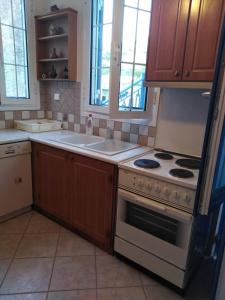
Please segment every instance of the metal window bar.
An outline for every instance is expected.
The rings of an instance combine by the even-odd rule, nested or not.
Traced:
[[[104,1],[92,1],[93,8],[92,9],[92,43],[91,47],[92,51],[91,58],[91,78],[90,93],[91,97],[90,100],[90,104],[95,105],[101,106],[105,106],[106,100],[102,94],[102,79],[103,73],[102,75],[103,70],[110,69],[110,67],[103,67],[102,63],[103,63],[102,57],[103,53],[103,31],[105,26],[112,25],[112,22],[108,22],[104,23]]]
[[[11,5],[12,25],[6,24],[0,22],[1,26],[6,26],[12,28],[13,38],[13,47],[15,60],[15,64],[9,63],[5,63],[3,58],[3,66],[8,65],[15,66],[16,89],[16,93],[15,97],[9,96],[11,97],[7,97],[7,90],[5,95],[7,98],[18,99],[28,99],[29,97],[29,89],[28,84],[29,80],[28,71],[28,67],[27,46],[27,33],[25,24],[26,24],[24,12],[25,10],[25,5],[24,0],[21,0],[21,8],[20,13],[22,17],[22,21],[24,25],[24,29],[23,27],[19,27],[14,25],[14,12],[12,8],[13,4],[12,0],[10,0]],[[22,46],[24,55],[25,63],[26,64],[21,64],[17,63],[16,47],[15,42],[15,30],[19,30],[24,32],[25,34],[25,42],[23,39],[23,44]],[[18,85],[18,68],[16,67],[23,67],[24,74],[25,78],[26,88],[26,92],[27,96],[25,97],[21,97],[19,96]]]
[[[132,84],[122,91],[120,91],[118,99],[119,101],[119,108],[125,109],[124,108],[131,110],[129,111],[131,111],[135,109],[144,110],[145,108],[146,97],[147,93],[147,89],[143,85],[145,74],[142,74],[142,79],[135,82],[134,81],[134,77],[135,67],[138,65],[146,66],[135,62],[137,43],[137,31],[139,16],[139,12],[142,11],[150,13],[151,11],[146,10],[142,9],[139,8],[139,0],[138,1],[137,7],[133,7],[128,5],[124,5],[124,9],[126,7],[128,7],[136,10],[137,18],[136,17],[136,22],[134,48],[133,63],[127,62],[121,60],[121,64],[123,63],[128,64],[132,64]],[[141,83],[141,87],[139,89],[135,90],[134,91],[135,86],[136,86]],[[129,99],[129,105],[126,105],[125,102],[126,99]],[[132,91],[129,95],[128,91],[130,90]],[[125,97],[124,99],[124,95],[126,95]]]

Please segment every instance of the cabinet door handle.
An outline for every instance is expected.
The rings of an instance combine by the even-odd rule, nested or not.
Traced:
[[[178,70],[176,70],[174,74],[176,78],[177,77],[180,75],[180,74]]]
[[[188,71],[186,71],[185,74],[186,77],[189,77],[190,76],[190,72]]]
[[[17,184],[23,183],[22,182],[22,178],[20,177],[18,177],[14,179],[14,183]]]

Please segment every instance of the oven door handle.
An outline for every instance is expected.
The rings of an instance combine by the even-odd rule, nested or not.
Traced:
[[[151,209],[157,212],[162,213],[166,215],[168,215],[176,219],[177,220],[184,222],[188,222],[192,221],[193,218],[191,214],[185,212],[162,204],[152,200],[151,199],[142,197],[143,196],[135,195],[127,191],[120,189],[119,188],[118,193],[119,197],[123,197],[130,202],[137,204],[144,207],[148,209]]]
[[[148,208],[153,208],[158,211],[162,211],[164,212],[166,211],[166,207],[165,206],[146,198],[136,195],[133,194],[129,192],[121,190],[119,190],[119,195],[123,196],[128,200],[131,202],[138,204],[142,206],[144,206]]]

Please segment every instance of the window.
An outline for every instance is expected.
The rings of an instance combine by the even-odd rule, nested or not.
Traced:
[[[120,78],[119,107],[120,110],[138,110],[145,111],[146,98],[147,94],[146,89],[143,84],[145,76],[147,50],[150,15],[151,1],[146,0],[138,1],[125,0],[123,8],[124,13],[123,20],[122,49],[122,56],[120,64]]]
[[[150,93],[144,84],[148,38],[151,10],[151,0],[100,0],[96,1],[92,1],[92,40],[91,63],[90,103],[93,106],[106,107],[110,108],[111,115],[118,112],[121,118],[127,116],[126,112],[133,112],[132,117],[144,117],[143,113],[147,112],[147,99]]]
[[[92,85],[91,94],[91,105],[107,106],[109,102],[109,79],[110,71],[111,49],[112,30],[113,14],[113,0],[108,0],[106,1],[94,1],[92,20],[92,54],[91,61],[92,59],[91,70],[91,87]]]
[[[20,0],[5,0],[0,2],[1,28],[3,60],[3,69],[5,81],[5,96],[8,98],[29,98],[28,79],[27,49],[26,38],[25,16],[24,9],[24,1]]]
[[[35,82],[34,77],[34,72],[35,68],[34,63],[34,45],[31,40],[28,44],[28,36],[27,27],[30,31],[30,36],[34,37],[33,33],[34,29],[33,21],[31,22],[32,17],[30,7],[32,1],[18,0],[5,0],[0,2],[0,55],[1,83],[0,87],[1,101],[1,105],[25,105],[25,106],[34,104],[35,96],[37,96],[37,88],[33,87]],[[26,21],[26,15],[25,4],[28,4],[27,11],[30,11]],[[28,60],[28,46],[31,53]],[[27,63],[32,60],[32,64]],[[28,82],[32,82],[32,85]]]

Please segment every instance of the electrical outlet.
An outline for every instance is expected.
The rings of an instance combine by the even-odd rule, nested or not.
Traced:
[[[55,101],[59,101],[60,99],[60,94],[58,93],[54,93],[54,99]]]

